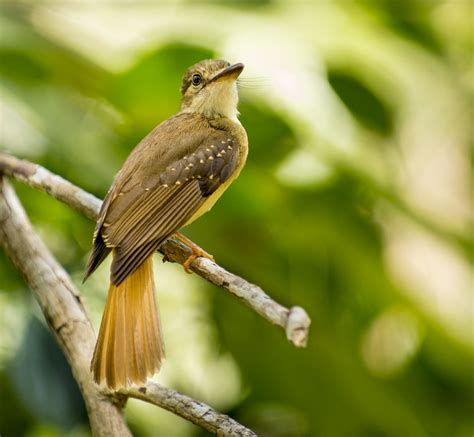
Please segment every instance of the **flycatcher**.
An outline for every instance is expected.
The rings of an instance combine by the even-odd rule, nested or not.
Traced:
[[[236,81],[244,67],[241,63],[232,65],[222,60],[204,60],[189,68],[184,75],[181,88],[182,100],[180,111],[157,126],[133,150],[116,176],[103,203],[93,236],[93,250],[86,269],[85,280],[112,251],[112,259],[109,292],[91,365],[91,369],[95,382],[115,390],[134,384],[143,385],[148,377],[159,371],[164,355],[162,336],[156,307],[152,255],[170,236],[208,211],[240,172],[246,161],[248,144],[246,132],[238,120],[238,94]],[[197,256],[206,255],[194,248],[193,254],[184,265],[186,269]]]

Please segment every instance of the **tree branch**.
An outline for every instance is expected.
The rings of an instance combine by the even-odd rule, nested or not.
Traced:
[[[79,295],[63,268],[59,265],[32,227],[13,189],[6,179],[0,175],[0,243],[30,286],[56,339],[63,351],[71,367],[72,371],[82,393],[88,413],[93,434],[102,437],[113,435],[122,436],[131,436],[122,416],[120,408],[102,395],[90,376],[89,366],[95,342],[95,335],[89,320],[86,315]]]
[[[126,390],[119,392],[126,395],[158,406],[172,412],[213,433],[220,435],[246,437],[257,436],[254,432],[246,428],[228,416],[219,413],[207,405],[202,403],[182,394],[153,382],[149,381],[145,387]]]
[[[168,388],[149,381],[145,387],[121,391],[117,399],[117,394],[107,397],[92,380],[89,366],[96,338],[78,292],[65,271],[58,263],[32,227],[13,189],[7,180],[0,174],[0,244],[22,274],[33,291],[48,324],[66,357],[81,391],[86,405],[93,435],[101,437],[110,436],[127,437],[131,435],[122,417],[120,403],[129,396],[157,405],[221,436],[256,436],[253,432],[227,416],[217,412],[210,407]]]
[[[215,285],[225,289],[238,298],[264,318],[274,324],[283,328],[289,341],[297,347],[305,347],[308,339],[310,320],[305,310],[299,307],[286,308],[270,298],[261,288],[226,270],[207,258],[197,258],[191,265],[191,270]],[[94,196],[77,187],[59,176],[52,173],[40,166],[27,161],[21,160],[4,153],[0,153],[0,172],[12,177],[42,191],[46,192],[92,219],[96,221],[100,209],[101,201]],[[191,253],[190,249],[180,242],[172,238],[161,246],[160,250],[165,256],[167,260],[183,264]]]

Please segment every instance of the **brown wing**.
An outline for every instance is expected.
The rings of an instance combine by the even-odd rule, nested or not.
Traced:
[[[149,175],[143,180],[132,177],[124,184],[117,183],[108,194],[97,226],[93,252],[89,261],[86,277],[96,269],[113,247],[114,258],[111,268],[111,282],[117,285],[133,272],[171,235],[187,222],[205,201],[220,185],[226,181],[236,168],[238,153],[237,146],[227,132],[214,130],[199,147],[167,166],[160,174]]]

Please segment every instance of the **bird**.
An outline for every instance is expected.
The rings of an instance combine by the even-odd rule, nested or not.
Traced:
[[[152,256],[167,239],[211,209],[223,193],[238,176],[246,162],[248,151],[247,133],[239,120],[237,79],[245,67],[242,63],[232,64],[226,61],[206,59],[188,68],[183,77],[181,87],[181,104],[179,112],[159,124],[134,148],[115,177],[102,205],[93,236],[93,248],[86,267],[84,281],[92,274],[111,252],[112,256],[109,290],[90,367],[94,381],[99,385],[115,392],[134,385],[141,386],[159,370],[165,357],[161,326],[156,305]],[[184,264],[186,271],[197,256],[211,256],[191,244],[192,254]],[[186,244],[191,243],[182,235],[178,235]]]

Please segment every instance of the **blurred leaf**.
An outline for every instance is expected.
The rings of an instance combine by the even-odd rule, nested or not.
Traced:
[[[328,78],[331,85],[344,103],[358,120],[370,129],[373,129],[384,135],[393,135],[393,115],[388,107],[369,89],[355,77],[345,72],[332,70],[328,74]]]
[[[10,365],[9,372],[16,392],[31,415],[46,423],[52,423],[66,431],[83,422],[86,418],[86,411],[81,395],[71,372],[69,365],[49,333],[42,324],[33,318],[31,322],[23,344],[18,355]]]

